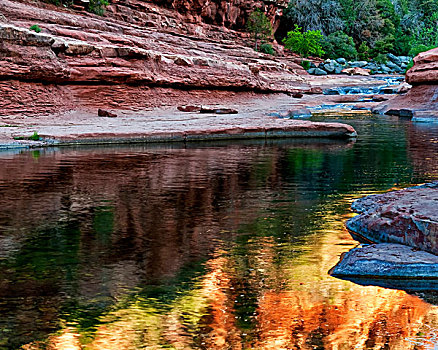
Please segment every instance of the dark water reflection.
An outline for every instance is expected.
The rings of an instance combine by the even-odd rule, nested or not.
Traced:
[[[352,215],[349,209],[352,200],[364,195],[438,179],[438,124],[414,124],[396,120],[349,120],[361,135],[355,143],[331,141],[281,141],[135,147],[62,149],[0,154],[0,349],[81,349],[381,349],[427,349],[433,342],[438,323],[438,307],[406,292],[370,286],[366,287],[329,277],[327,271],[338,261],[339,255],[357,244],[344,229],[343,222]]]

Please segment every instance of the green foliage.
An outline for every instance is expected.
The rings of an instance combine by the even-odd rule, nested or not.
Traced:
[[[407,71],[413,67],[414,63],[413,59],[411,59],[407,66],[405,70],[405,75]]]
[[[382,53],[380,53],[376,55],[373,59],[374,62],[379,64],[383,64],[387,62],[388,60],[387,55]]]
[[[15,140],[31,140],[36,141],[40,140],[40,137],[37,132],[34,132],[33,135],[27,137],[21,136],[16,136],[12,138]]]
[[[301,65],[306,71],[310,69],[311,67],[311,62],[307,60],[302,60]]]
[[[390,35],[376,41],[370,51],[370,56],[374,58],[380,55],[385,55],[389,52],[392,52],[393,48],[393,44],[394,38],[392,35]]]
[[[43,30],[37,25],[35,24],[33,25],[28,29],[34,31],[37,33],[39,33]]]
[[[28,138],[29,140],[38,141],[40,140],[40,137],[36,131],[32,134],[34,135],[32,135]]]
[[[336,52],[342,50],[337,44],[348,44],[341,39],[340,32],[352,38],[360,59],[370,59],[390,52],[399,55],[407,55],[412,47],[423,45],[427,47],[438,46],[438,0],[291,0],[288,7],[285,11],[279,28],[283,36],[296,25],[306,30],[319,30],[326,36],[323,47],[329,57],[344,56],[349,55]],[[335,33],[338,38],[331,38]]]
[[[108,4],[110,3],[106,0],[90,0],[89,3],[89,11],[98,15],[102,16],[104,13],[106,6],[110,5]]]
[[[358,52],[358,59],[361,60],[369,60],[370,56],[369,50],[370,50],[366,42],[364,41],[359,45]]]
[[[418,55],[419,53],[427,51],[431,49],[435,48],[435,46],[427,46],[422,44],[418,44],[420,45],[413,46],[409,52],[409,56],[414,57]]]
[[[271,44],[265,43],[264,43],[260,45],[260,52],[266,53],[267,54],[274,55],[275,53]]]
[[[340,4],[337,0],[291,0],[287,8],[284,13],[284,17],[289,24],[288,30],[293,29],[292,24],[296,24],[301,27],[304,31],[317,30],[326,35],[330,34],[343,29],[345,25],[341,17],[342,8]]]
[[[353,38],[342,32],[338,30],[338,32],[333,33],[323,39],[322,44],[325,52],[325,56],[331,58],[338,58],[342,57],[348,59],[354,59],[357,57],[357,53],[353,39]]]
[[[255,43],[255,50],[258,51],[258,44],[259,40],[264,41],[268,39],[272,34],[272,28],[271,24],[269,20],[266,16],[260,9],[257,9],[253,12],[252,12],[248,19],[247,26],[247,31],[250,32],[254,39]]]
[[[318,30],[309,30],[303,33],[298,25],[295,25],[295,29],[287,33],[287,37],[283,41],[285,47],[293,52],[298,54],[301,56],[307,57],[311,55],[315,56],[320,57],[325,53],[323,50],[321,45],[323,37],[322,33]]]

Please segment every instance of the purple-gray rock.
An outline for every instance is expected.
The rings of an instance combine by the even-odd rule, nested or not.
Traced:
[[[386,242],[399,243],[420,249],[434,254],[438,254],[438,181],[420,186],[413,187],[398,191],[395,191],[384,194],[368,196],[355,201],[352,206],[353,210],[360,214],[347,221],[346,225],[349,230],[360,237],[375,243],[382,243]]]
[[[391,278],[438,279],[438,256],[427,252],[403,245],[391,243],[365,245],[363,248],[354,248],[343,256],[341,260],[329,273],[334,276],[345,277]]]

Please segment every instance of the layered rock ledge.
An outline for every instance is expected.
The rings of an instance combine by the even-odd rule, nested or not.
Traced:
[[[105,18],[51,8],[42,8],[14,1],[2,0],[0,4],[0,11],[6,19],[0,25],[0,80],[36,81],[45,83],[68,84],[122,84],[178,87],[183,88],[198,88],[244,90],[268,92],[276,92],[311,91],[303,76],[304,70],[292,61],[258,53],[251,48],[236,44],[231,40],[216,40],[175,32],[160,31],[156,28],[142,27],[129,21],[133,14],[124,21],[109,12]],[[40,34],[27,29],[30,24],[40,24],[43,30]]]
[[[438,48],[421,53],[414,58],[414,66],[406,73],[406,81],[413,86],[408,93],[402,96],[398,96],[391,100],[382,104],[374,110],[376,112],[410,117],[416,121],[434,121],[438,120]]]
[[[140,142],[182,142],[225,139],[259,139],[297,137],[321,137],[347,139],[356,136],[356,132],[351,126],[339,123],[317,123],[304,120],[292,120],[288,118],[269,116],[269,112],[286,106],[291,97],[284,95],[273,95],[262,97],[251,94],[245,95],[246,101],[239,101],[239,105],[231,104],[234,96],[227,96],[228,92],[223,91],[216,97],[215,101],[228,102],[227,106],[240,109],[238,114],[221,114],[178,111],[176,107],[141,109],[135,113],[131,110],[125,111],[117,111],[118,117],[103,117],[86,112],[73,112],[60,116],[39,116],[30,118],[18,116],[2,117],[0,121],[0,146],[5,148],[50,145]],[[212,99],[205,96],[208,92],[197,92],[197,100]],[[35,131],[41,139],[38,141],[27,140]],[[163,94],[155,98],[165,98],[170,91],[162,90]],[[189,100],[190,96],[184,96]]]
[[[333,276],[342,279],[351,281],[357,284],[367,286],[371,285],[394,289],[403,290],[410,292],[436,292],[438,289],[438,256],[403,245],[386,243],[355,248],[343,255],[339,263],[328,272]],[[422,297],[428,297],[422,294]]]
[[[380,244],[374,244],[353,249],[344,255],[341,260],[330,272],[331,275],[341,277],[392,278],[438,279],[438,256],[427,252],[417,250],[414,248],[403,245],[391,243],[384,243]]]
[[[398,191],[395,191],[384,194],[368,196],[355,201],[352,206],[353,210],[360,214],[347,221],[346,225],[349,230],[367,240],[376,243],[390,242],[402,244],[426,251],[438,255],[438,182],[427,184]]]

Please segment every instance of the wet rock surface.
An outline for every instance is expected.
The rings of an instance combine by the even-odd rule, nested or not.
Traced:
[[[389,192],[385,194],[368,196],[353,202],[352,209],[360,214],[347,221],[346,225],[348,229],[366,239],[377,243],[390,242],[403,244],[438,255],[438,182],[431,183],[398,191]]]
[[[379,278],[413,278],[438,279],[438,256],[433,254],[404,245],[389,243],[383,243],[381,244],[375,244],[353,249],[344,255],[341,260],[330,272],[332,276],[341,276]]]
[[[414,65],[406,74],[406,81],[413,86],[405,95],[401,95],[375,108],[373,112],[380,113],[386,113],[390,110],[410,110],[412,115],[412,120],[417,121],[438,121],[438,48],[418,54],[414,59]]]

